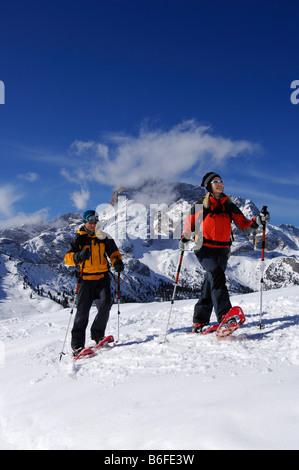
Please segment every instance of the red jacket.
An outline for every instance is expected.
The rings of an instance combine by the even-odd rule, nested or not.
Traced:
[[[182,238],[186,240],[190,240],[193,233],[196,241],[203,236],[203,245],[214,248],[229,248],[231,244],[231,221],[233,220],[240,229],[247,229],[248,227],[257,228],[258,226],[254,219],[248,220],[236,205],[230,201],[228,197],[224,195],[218,200],[208,193],[202,202],[201,200],[193,206],[190,213],[186,218],[183,236]]]

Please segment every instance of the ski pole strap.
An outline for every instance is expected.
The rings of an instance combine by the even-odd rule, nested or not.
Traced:
[[[177,270],[176,279],[175,281],[173,293],[171,303],[173,304],[174,302],[177,286],[180,273],[183,259],[184,254],[184,250],[182,250],[181,253],[179,262]]]
[[[177,272],[175,283],[176,285],[178,282],[178,281],[181,269],[184,253],[184,249],[181,253],[180,259],[178,267]]]
[[[82,267],[80,271],[78,280],[75,294],[77,294],[79,290],[80,285],[82,280],[84,268],[85,266],[85,259],[82,266]]]
[[[262,222],[263,233],[262,242],[262,261],[264,261],[265,251],[265,244],[266,226],[266,222],[264,219]],[[263,206],[261,213],[266,215],[267,213],[267,206]]]
[[[77,295],[79,290],[80,284],[82,282],[78,281],[75,293]]]
[[[265,255],[265,240],[266,224],[267,223],[263,222],[263,231],[262,246],[262,261],[264,261]]]

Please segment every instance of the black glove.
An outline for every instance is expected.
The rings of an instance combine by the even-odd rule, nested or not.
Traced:
[[[78,253],[75,253],[73,257],[75,264],[79,264],[79,263],[90,259],[91,255],[91,253],[89,249],[85,249]]]
[[[117,273],[121,273],[124,269],[124,265],[121,259],[118,258],[115,262],[114,264],[114,268]]]
[[[190,240],[183,237],[179,242],[179,249],[180,251],[184,251],[185,249],[185,244],[189,242]]]
[[[268,223],[270,222],[270,214],[267,210],[265,211],[261,211],[259,215],[256,216],[255,220],[256,222],[259,226],[262,225],[263,222]]]

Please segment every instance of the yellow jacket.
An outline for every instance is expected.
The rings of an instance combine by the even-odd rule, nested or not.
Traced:
[[[71,243],[71,249],[66,254],[64,259],[66,265],[80,266],[80,270],[84,266],[82,278],[85,280],[97,280],[103,278],[109,269],[109,265],[107,255],[108,255],[113,267],[116,259],[123,259],[113,239],[103,232],[100,237],[100,238],[87,232],[83,225],[78,231],[75,238]],[[77,253],[85,249],[89,249],[91,253],[89,260],[82,262],[77,265],[74,260],[74,254]]]

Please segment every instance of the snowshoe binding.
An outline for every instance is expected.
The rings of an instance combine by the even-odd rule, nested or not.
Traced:
[[[237,307],[232,307],[229,311],[223,318],[216,332],[216,336],[220,338],[222,338],[230,335],[244,324],[245,320],[245,316],[241,308],[236,306]]]
[[[194,323],[193,325],[193,329],[191,333],[199,334],[204,335],[211,333],[217,330],[217,329],[219,325],[217,324],[213,325],[204,323]]]

